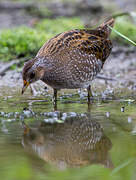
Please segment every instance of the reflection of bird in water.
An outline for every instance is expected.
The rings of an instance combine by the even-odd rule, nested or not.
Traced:
[[[30,128],[25,126],[25,129],[22,141],[23,146],[27,149],[35,152],[43,159],[47,162],[57,165],[60,168],[71,167],[75,167],[98,163],[105,165],[107,167],[112,167],[112,163],[109,157],[108,152],[112,145],[110,139],[104,135],[103,131],[99,123],[86,117],[81,117],[77,116],[77,117],[68,118],[64,123],[42,123],[40,127],[36,128]]]

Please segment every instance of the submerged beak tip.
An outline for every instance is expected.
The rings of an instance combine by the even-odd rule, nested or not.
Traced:
[[[25,93],[24,92],[22,88],[21,94]]]
[[[29,86],[29,81],[28,83],[25,79],[24,81],[24,86],[23,86],[21,94],[23,94],[28,86]]]

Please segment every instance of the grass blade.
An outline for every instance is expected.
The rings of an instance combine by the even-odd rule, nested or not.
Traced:
[[[129,159],[125,162],[118,166],[112,171],[111,175],[113,175],[117,173],[122,169],[129,165],[129,164],[133,162],[133,159],[131,158]]]
[[[123,38],[128,41],[135,46],[136,46],[136,42],[133,41],[127,37],[116,30],[110,26],[108,26],[110,29]]]

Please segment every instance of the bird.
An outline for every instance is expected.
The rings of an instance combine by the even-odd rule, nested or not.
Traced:
[[[26,89],[30,84],[40,80],[52,87],[54,91],[54,96],[53,94],[55,105],[57,102],[57,91],[61,89],[71,89],[86,88],[88,92],[88,101],[89,103],[92,95],[91,92],[91,85],[92,81],[101,70],[106,60],[110,54],[112,49],[112,43],[109,37],[111,33],[111,29],[114,25],[114,18],[109,18],[97,27],[93,29],[86,29],[88,28],[71,30],[58,34],[49,40],[41,47],[36,56],[25,63],[22,72],[23,82],[22,95]]]
[[[52,123],[46,122],[41,122],[38,126],[34,127],[30,127],[27,125],[23,124],[24,132],[22,138],[22,144],[25,149],[29,152],[35,153],[42,159],[46,162],[52,164],[61,169],[75,167],[79,167],[86,166],[92,164],[101,164],[108,168],[112,168],[113,166],[112,162],[109,155],[109,151],[112,147],[112,143],[110,139],[105,135],[102,127],[98,121],[93,118],[93,119],[87,115],[88,116],[82,116],[79,114],[75,117],[67,117],[64,122],[60,123],[56,122]]]

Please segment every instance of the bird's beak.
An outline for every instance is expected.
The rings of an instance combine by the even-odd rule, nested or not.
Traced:
[[[30,83],[25,80],[24,79],[24,84],[22,90],[22,94],[23,94],[29,85]]]

